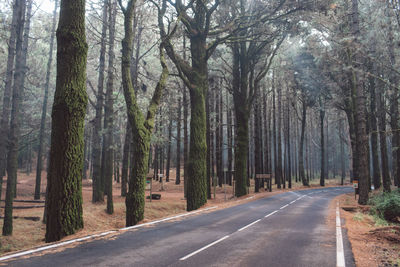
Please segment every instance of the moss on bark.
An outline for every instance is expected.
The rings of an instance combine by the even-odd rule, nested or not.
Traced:
[[[85,36],[85,0],[62,0],[61,4],[59,24],[57,32],[57,72],[56,89],[52,113],[52,127],[50,157],[50,162],[48,176],[48,196],[46,200],[47,209],[46,232],[46,242],[56,241],[67,235],[73,234],[76,230],[83,228],[82,205],[82,186],[81,182],[84,157],[84,119],[86,112],[87,101],[86,86],[86,66],[87,46]]]

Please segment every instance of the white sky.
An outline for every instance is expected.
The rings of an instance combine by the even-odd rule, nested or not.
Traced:
[[[52,14],[54,9],[54,0],[35,0],[36,5],[42,10],[48,13]],[[60,0],[59,0],[59,4],[60,2]]]

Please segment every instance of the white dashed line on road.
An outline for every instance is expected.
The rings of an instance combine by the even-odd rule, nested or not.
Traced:
[[[197,250],[179,259],[181,261],[185,260],[191,257],[208,248],[219,243],[228,238],[229,238],[229,235],[227,235],[223,237]]]
[[[289,206],[289,204],[287,204],[283,206],[279,209],[281,210]]]
[[[238,232],[239,232],[246,229],[247,228],[255,224],[261,220],[262,219],[259,219],[255,221],[239,229]]]
[[[270,213],[263,217],[266,218],[273,215],[274,214],[278,212],[278,210],[275,211]]]

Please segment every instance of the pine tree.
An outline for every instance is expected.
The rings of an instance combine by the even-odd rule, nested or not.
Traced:
[[[56,89],[52,113],[52,126],[50,156],[50,162],[47,180],[48,184],[48,193],[46,201],[47,216],[46,225],[46,242],[56,241],[67,235],[75,233],[78,229],[83,228],[82,205],[82,172],[84,157],[84,142],[83,138],[84,130],[84,119],[87,105],[86,82],[86,63],[87,47],[85,33],[85,0],[61,0],[59,22],[57,32],[57,70]]]

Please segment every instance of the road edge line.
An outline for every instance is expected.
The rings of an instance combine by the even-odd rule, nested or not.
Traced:
[[[52,249],[83,241],[94,238],[101,237],[108,235],[108,234],[117,233],[121,231],[125,231],[150,225],[171,220],[178,218],[183,217],[202,212],[218,208],[218,206],[213,206],[211,207],[191,212],[185,213],[170,217],[133,226],[121,228],[116,230],[107,231],[102,233],[86,236],[61,242],[24,251],[19,252],[1,257],[0,258],[0,262],[11,259],[32,254],[39,252],[48,250]]]
[[[336,249],[337,255],[336,266],[339,267],[345,267],[344,248],[343,243],[343,239],[342,232],[340,215],[339,208],[339,202],[337,202],[336,211]]]

